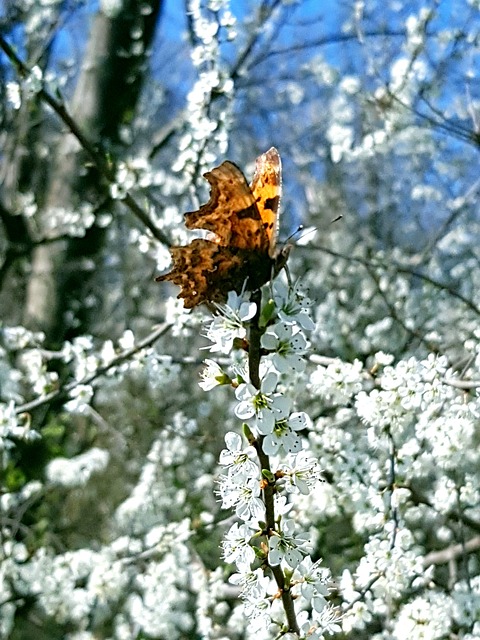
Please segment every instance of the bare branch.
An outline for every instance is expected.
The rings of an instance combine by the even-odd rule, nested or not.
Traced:
[[[464,380],[452,378],[444,378],[443,381],[445,384],[455,388],[466,390],[474,389],[480,387],[480,380]]]
[[[338,33],[318,38],[308,41],[304,40],[303,42],[280,49],[268,51],[265,55],[257,57],[257,62],[263,62],[268,59],[275,56],[290,55],[297,52],[302,52],[310,48],[316,48],[344,42],[354,41],[358,41],[358,33],[352,33],[346,34]],[[406,30],[390,30],[380,31],[374,30],[372,31],[366,31],[362,32],[362,38],[406,37]]]
[[[445,564],[465,554],[474,552],[480,548],[480,536],[476,536],[465,542],[453,545],[439,551],[432,552],[426,555],[423,560],[423,565],[425,568],[431,565]]]

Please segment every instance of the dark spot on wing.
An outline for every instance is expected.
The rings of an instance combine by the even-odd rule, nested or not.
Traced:
[[[256,206],[257,205],[253,204],[248,207],[244,209],[235,212],[238,219],[252,218],[257,219],[258,219],[258,215]]]
[[[279,202],[279,196],[274,196],[276,197],[266,199],[264,204],[264,208],[266,209],[275,210],[278,208]]]

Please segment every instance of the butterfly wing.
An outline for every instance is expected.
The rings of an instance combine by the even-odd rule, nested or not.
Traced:
[[[155,279],[159,281],[170,281],[182,288],[177,298],[183,298],[185,308],[191,308],[205,302],[224,302],[229,291],[255,290],[268,281],[272,273],[272,262],[267,255],[239,248],[223,246],[217,243],[201,238],[196,238],[189,245],[172,247],[171,252],[173,264],[170,272]]]
[[[196,238],[188,246],[171,247],[173,264],[170,272],[156,278],[157,281],[170,281],[182,287],[178,298],[183,298],[185,307],[191,308],[204,302],[221,302],[225,300],[229,291],[255,290],[261,287],[285,264],[289,252],[283,252],[277,256],[275,251],[278,217],[278,209],[281,191],[281,163],[279,153],[273,147],[257,159],[255,175],[250,187],[242,172],[234,163],[227,161],[204,175],[211,187],[209,201],[197,210],[185,214],[185,226],[190,229],[203,229],[211,232],[212,239]]]
[[[255,172],[251,186],[251,190],[264,226],[268,241],[268,250],[270,257],[274,257],[276,250],[276,242],[278,230],[278,212],[282,188],[281,159],[279,154],[276,148],[271,147],[268,151],[257,158]]]
[[[225,294],[219,285],[229,270],[239,268],[242,261],[241,256],[234,256],[228,248],[205,239],[196,238],[188,246],[177,246],[170,249],[173,262],[171,272],[156,278],[157,281],[170,281],[182,288],[177,298],[183,298],[185,308],[191,308],[204,302],[220,302],[224,300]]]
[[[215,240],[219,245],[267,253],[269,248],[269,242],[255,198],[241,170],[233,162],[225,161],[219,166],[203,175],[211,185],[210,198],[208,202],[201,206],[199,210],[185,213],[185,226],[190,229],[203,229],[213,232],[216,236]]]

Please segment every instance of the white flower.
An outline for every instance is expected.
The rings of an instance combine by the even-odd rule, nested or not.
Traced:
[[[291,324],[286,324],[282,322],[278,322],[267,329],[261,339],[262,347],[273,353],[272,360],[275,367],[280,373],[284,373],[290,370],[301,372],[305,367],[305,361],[302,356],[305,352],[307,342],[304,336],[299,330],[295,331]]]
[[[215,317],[207,330],[206,337],[214,344],[207,348],[212,352],[230,353],[233,347],[234,340],[239,338],[243,339],[246,335],[245,323],[255,315],[256,309],[256,305],[245,300],[240,297],[234,292],[229,292],[226,305],[217,305],[219,315]]]
[[[271,603],[270,598],[262,597],[253,593],[245,597],[244,608],[245,615],[249,620],[251,631],[262,635],[266,634],[271,623]]]
[[[237,478],[232,478],[232,476],[223,476],[219,482],[220,488],[218,492],[222,499],[222,508],[226,509],[234,507],[237,516],[245,521],[251,519],[255,521],[264,518],[265,512],[265,506],[260,497],[260,484],[257,478],[250,477],[245,479],[239,478],[241,482],[236,482]]]
[[[311,376],[310,381],[312,392],[325,398],[331,403],[341,405],[350,403],[353,397],[361,391],[363,383],[363,363],[356,359],[353,363],[342,362],[340,359],[336,359],[326,367],[319,365],[313,372]]]
[[[64,407],[68,412],[82,414],[89,411],[89,404],[94,394],[94,391],[91,385],[86,385],[78,384],[69,393],[71,400],[65,403]]]
[[[357,593],[358,600],[353,602],[343,614],[341,619],[342,625],[342,629],[345,634],[350,634],[355,629],[362,629],[373,620],[373,616],[368,602],[362,601],[362,596]]]
[[[7,404],[1,403],[0,406],[0,437],[5,438],[12,436],[17,437],[24,431],[18,424],[18,418],[16,414],[14,401],[12,401]]]
[[[278,314],[281,320],[288,324],[297,324],[309,332],[315,328],[315,324],[309,314],[309,308],[312,303],[308,298],[301,290],[297,283],[293,288],[286,285],[281,280],[277,279],[273,284],[273,293],[275,304],[278,309]]]
[[[383,351],[380,351],[375,354],[375,363],[382,366],[386,366],[391,365],[394,360],[394,356],[391,354],[384,353]]]
[[[327,633],[330,635],[341,632],[341,627],[339,623],[341,619],[338,612],[331,604],[328,604],[322,608],[321,612],[318,612],[315,608],[313,613],[315,621],[319,626],[323,633]]]
[[[227,384],[231,381],[227,374],[224,373],[222,369],[215,361],[206,358],[205,363],[206,367],[200,374],[202,379],[199,383],[199,385],[205,392],[219,385]]]
[[[247,597],[251,594],[255,594],[256,597],[260,596],[261,598],[265,598],[268,592],[271,583],[270,579],[266,576],[261,568],[258,568],[253,571],[247,570],[249,571],[233,574],[229,579],[229,583],[241,586],[241,593],[242,597]]]
[[[361,594],[357,589],[352,575],[349,569],[345,569],[342,574],[340,581],[340,591],[342,595],[343,600],[347,603],[351,603],[357,600],[361,600]]]
[[[307,550],[309,539],[309,534],[305,532],[301,532],[295,536],[295,524],[293,520],[289,519],[283,521],[282,526],[283,528],[281,532],[275,532],[269,539],[269,544],[268,561],[271,566],[275,566],[280,564],[284,559],[288,565],[295,569],[301,561]]]
[[[254,446],[249,446],[244,449],[242,448],[243,442],[241,436],[234,432],[228,432],[225,436],[226,449],[223,449],[220,454],[219,463],[223,466],[229,467],[228,473],[232,476],[240,476],[245,477],[258,475],[259,469],[255,461],[257,455]]]
[[[322,480],[321,470],[317,460],[309,455],[307,451],[300,451],[299,453],[291,456],[291,465],[287,464],[282,465],[281,469],[286,479],[286,490],[299,492],[304,495],[308,495],[313,487]]]
[[[245,524],[234,523],[226,534],[222,542],[223,556],[227,563],[235,563],[239,569],[249,570],[251,565],[255,559],[255,552],[253,548],[250,544],[250,540],[252,536],[252,529]]]
[[[24,80],[23,87],[25,94],[29,98],[40,92],[43,86],[43,72],[39,66],[33,66],[28,75]]]
[[[297,616],[297,622],[301,632],[300,638],[308,638],[308,640],[324,640],[323,634],[317,623],[312,620],[308,612],[304,610],[299,612]],[[296,640],[298,636],[292,634],[292,640]],[[283,636],[284,639],[288,638],[288,635]]]
[[[281,447],[285,452],[292,453],[296,453],[300,451],[302,447],[302,441],[300,437],[296,432],[310,427],[311,423],[310,419],[306,413],[302,412],[295,412],[290,415],[288,419],[281,419],[276,421],[272,432],[267,434],[264,439],[262,445],[263,451],[268,455],[276,455]]]
[[[29,441],[37,439],[41,437],[39,433],[31,428],[31,420],[29,414],[23,414],[17,415],[14,402],[10,401],[8,404],[0,403],[0,450],[13,448],[14,439],[19,439]]]
[[[108,464],[110,457],[109,451],[94,447],[84,453],[69,459],[61,457],[57,457],[50,462],[46,469],[46,476],[50,484],[68,487],[82,487],[86,485],[92,475],[104,471]]]
[[[412,601],[404,605],[401,609],[394,627],[392,637],[399,640],[407,637],[413,640],[433,640],[448,637],[452,622],[451,618],[452,608],[452,599],[445,594],[433,592],[426,597],[418,596]]]
[[[21,93],[19,84],[15,82],[7,82],[5,86],[7,103],[8,101],[16,111],[21,108]]]
[[[290,512],[294,506],[292,502],[287,501],[286,496],[275,492],[274,498],[274,502],[275,514],[278,516],[282,516]]]
[[[235,415],[240,419],[251,423],[258,428],[259,432],[263,434],[272,432],[275,426],[275,421],[284,419],[289,412],[291,403],[289,399],[277,393],[273,393],[276,387],[278,379],[278,375],[274,372],[268,372],[262,380],[260,390],[258,390],[251,384],[247,383],[243,383],[238,386],[236,390],[236,397],[240,401],[237,405],[234,410]]]
[[[216,305],[225,315],[237,317],[241,322],[246,322],[253,318],[256,312],[256,304],[247,300],[240,295],[238,295],[234,290],[228,293],[226,305]]]
[[[306,556],[296,569],[300,574],[302,578],[300,589],[302,596],[309,601],[315,598],[323,600],[323,607],[326,603],[324,596],[328,595],[328,582],[331,577],[330,570],[325,567],[321,567],[321,559],[312,564],[311,556]],[[317,603],[316,610],[319,611],[319,603]]]
[[[2,327],[2,337],[3,343],[8,350],[19,350],[24,349],[29,346],[33,347],[35,346],[39,346],[44,342],[45,336],[41,333],[34,333],[21,326],[13,326],[9,327]]]

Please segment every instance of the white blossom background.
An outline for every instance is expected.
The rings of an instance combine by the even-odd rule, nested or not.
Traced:
[[[480,636],[480,335],[479,202],[480,96],[480,7],[477,0],[434,2],[215,0],[119,2],[8,0],[0,9],[0,395],[1,491],[0,636],[5,639],[128,640],[326,638],[365,640],[478,640]],[[271,353],[262,366],[262,390],[272,415],[257,408],[257,390],[249,384],[244,352],[233,349],[233,338],[247,339],[252,310],[245,300],[230,300],[227,314],[214,319],[207,308],[185,313],[174,286],[153,282],[171,264],[167,244],[183,244],[193,237],[183,226],[183,213],[195,209],[209,197],[203,173],[229,158],[251,178],[255,158],[274,144],[284,160],[279,244],[294,232],[289,267],[292,291],[302,291],[295,314],[285,312],[287,278],[281,273],[276,290],[267,285],[264,300],[275,299],[275,321],[261,343]],[[299,633],[286,627],[281,600],[259,567],[251,542],[264,514],[257,460],[245,437],[245,421],[263,437],[274,468],[285,473],[276,502],[289,552],[278,540],[265,551],[269,563],[293,574]],[[244,589],[250,569],[255,571],[255,593]],[[236,477],[231,465],[245,453],[245,466]],[[287,420],[283,433],[272,436],[275,421]],[[236,384],[217,384],[220,373]]]

